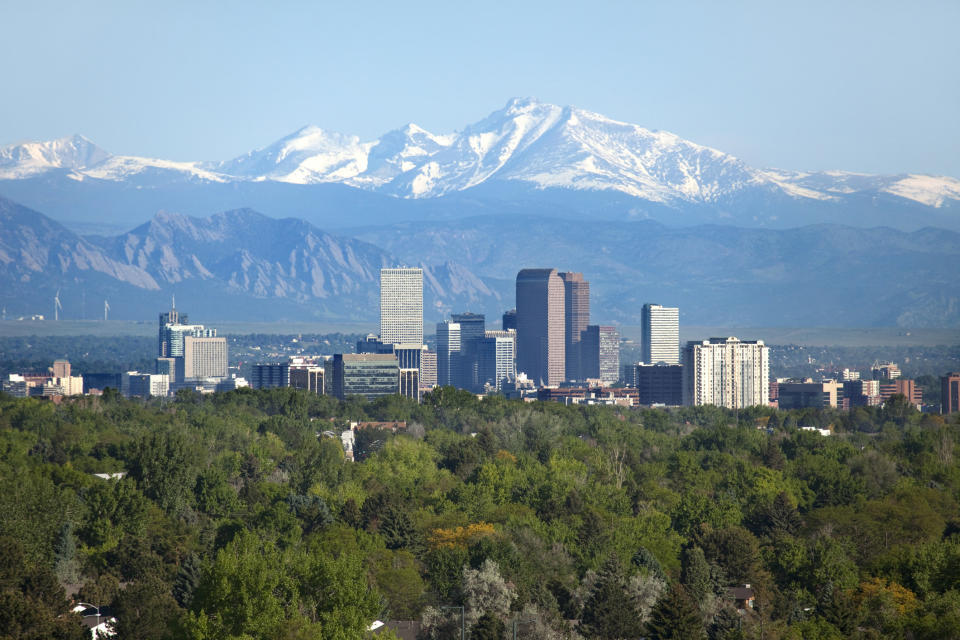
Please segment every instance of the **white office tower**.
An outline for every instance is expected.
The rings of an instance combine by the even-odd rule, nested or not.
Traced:
[[[380,338],[383,343],[423,345],[423,271],[419,268],[387,268],[380,271]]]
[[[641,361],[650,365],[662,362],[669,364],[679,364],[679,313],[677,308],[648,303],[643,305],[641,321]]]
[[[761,341],[741,341],[734,337],[688,342],[684,351],[683,374],[683,401],[685,405],[713,405],[731,408],[767,405],[769,401],[769,348]]]
[[[226,378],[228,374],[228,355],[226,337],[202,337],[184,336],[183,341],[183,369],[182,376],[178,376],[179,380],[184,380],[198,378]]]
[[[444,321],[436,324],[437,358],[437,386],[456,386],[459,369],[461,345],[461,328],[459,323]]]

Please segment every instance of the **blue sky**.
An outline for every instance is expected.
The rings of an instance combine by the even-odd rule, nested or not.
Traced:
[[[226,159],[268,144],[308,123],[370,140],[411,121],[439,134],[464,127],[520,95],[583,108],[713,146],[761,167],[931,173],[960,177],[960,2],[563,2],[223,2],[57,2],[0,0],[0,144],[82,133],[111,152],[183,160]]]

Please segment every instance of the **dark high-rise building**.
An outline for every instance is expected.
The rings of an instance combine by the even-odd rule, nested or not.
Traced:
[[[459,363],[461,344],[460,326],[457,322],[445,321],[436,324],[437,358],[437,386],[457,386],[457,373],[459,369]]]
[[[399,364],[395,355],[391,354],[335,354],[333,358],[333,374],[332,387],[333,395],[342,400],[351,395],[362,395],[369,400],[377,397],[399,393],[400,375]]]
[[[250,382],[250,386],[255,389],[286,387],[290,386],[290,368],[289,361],[285,363],[265,364],[255,364],[252,369]]]
[[[556,269],[522,269],[516,279],[517,329],[518,336],[517,369],[523,372],[536,384],[559,385],[565,379],[565,291],[564,284]]]
[[[583,379],[600,379],[606,384],[613,384],[618,380],[620,371],[619,354],[620,349],[619,334],[616,328],[612,326],[589,325],[582,333],[580,346]]]
[[[517,326],[517,313],[516,309],[511,309],[511,310],[504,312],[502,318],[502,329],[505,331],[512,329],[516,330]]]
[[[468,312],[451,315],[451,320],[460,325],[460,355],[459,372],[456,386],[473,391],[477,391],[480,383],[479,378],[479,352],[480,342],[485,336],[485,315]]]
[[[679,406],[683,404],[683,376],[682,365],[652,364],[639,363],[635,367],[636,387],[638,391],[639,404],[644,405],[662,404],[668,406]]]
[[[952,372],[941,377],[941,413],[944,414],[960,413],[960,372]]]
[[[589,324],[590,316],[590,292],[589,283],[583,279],[583,274],[578,272],[561,272],[558,274],[564,282],[565,298],[564,312],[565,328],[565,374],[567,380],[580,380],[586,377],[582,371],[580,345],[581,335]]]

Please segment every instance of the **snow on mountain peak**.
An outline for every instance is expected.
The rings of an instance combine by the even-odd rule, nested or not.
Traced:
[[[82,135],[77,134],[49,141],[34,141],[0,147],[0,178],[7,179],[23,178],[57,168],[78,170],[97,165],[110,157],[109,153],[98,147]]]

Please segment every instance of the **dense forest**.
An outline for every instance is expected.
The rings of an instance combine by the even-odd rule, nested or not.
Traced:
[[[233,392],[203,396],[187,392],[147,403],[107,394],[53,401],[0,395],[0,638],[89,638],[66,597],[112,608],[121,639],[362,639],[374,619],[420,620],[423,638],[532,638],[768,638],[960,638],[960,465],[957,460],[960,419],[918,413],[900,396],[878,409],[783,411],[761,408],[731,412],[711,407],[654,410],[525,403],[441,388],[418,405],[398,396],[345,402],[290,389]],[[354,462],[347,461],[338,434],[350,421],[406,421],[399,431],[358,429]],[[750,607],[728,588],[747,584],[754,598]],[[92,474],[126,472],[120,480],[104,480]],[[831,428],[828,437],[799,427]]]

